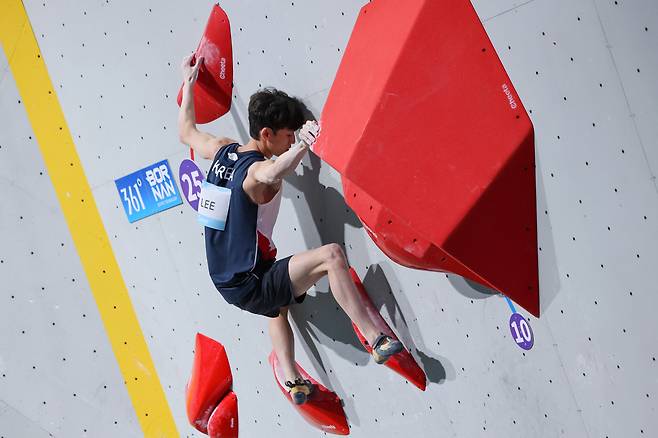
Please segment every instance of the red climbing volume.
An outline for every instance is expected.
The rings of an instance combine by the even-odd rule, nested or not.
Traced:
[[[539,295],[534,137],[533,125],[469,0],[408,0],[402,4],[395,0],[373,0],[362,7],[322,113],[322,132],[313,151],[342,174],[345,199],[362,221],[376,244],[393,260],[408,267],[455,273],[503,293],[533,314],[539,316]]]
[[[207,434],[212,438],[238,438],[238,413],[237,398],[232,389],[232,375],[227,355],[223,345],[210,338],[198,333],[196,337],[195,353],[192,373],[186,391],[186,403],[188,419],[191,425],[201,432]]]

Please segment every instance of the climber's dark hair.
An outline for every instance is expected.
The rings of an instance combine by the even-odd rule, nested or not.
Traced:
[[[260,140],[260,131],[264,128],[271,128],[275,134],[279,129],[286,128],[296,131],[302,126],[305,120],[305,113],[307,110],[304,104],[297,98],[288,96],[285,92],[272,88],[265,88],[254,93],[250,98],[248,109],[249,125],[250,136],[256,140]]]

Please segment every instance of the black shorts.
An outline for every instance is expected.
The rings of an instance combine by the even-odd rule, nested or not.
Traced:
[[[304,301],[306,294],[296,298],[294,296],[293,287],[290,279],[288,267],[291,256],[275,262],[263,271],[256,270],[252,273],[246,274],[246,278],[236,285],[231,287],[218,287],[219,291],[228,302],[248,312],[273,318],[279,316],[280,308]],[[235,300],[230,297],[240,297]]]

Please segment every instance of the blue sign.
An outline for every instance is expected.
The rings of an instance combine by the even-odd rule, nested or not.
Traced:
[[[128,219],[130,223],[181,204],[182,200],[179,195],[178,188],[172,177],[172,173],[167,160],[163,160],[119,179],[114,180]]]

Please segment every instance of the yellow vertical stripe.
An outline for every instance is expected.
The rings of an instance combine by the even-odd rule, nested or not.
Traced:
[[[29,20],[21,0],[0,0],[0,38],[30,122],[93,294],[144,435],[148,437],[179,437],[178,432],[131,302],[90,188],[85,175]]]

